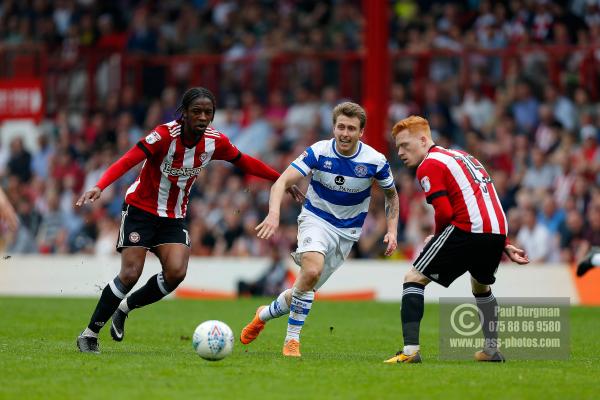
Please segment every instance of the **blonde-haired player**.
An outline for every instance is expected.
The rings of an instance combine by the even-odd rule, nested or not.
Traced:
[[[257,226],[258,238],[269,239],[278,229],[281,201],[284,191],[305,176],[312,174],[304,205],[298,219],[298,247],[293,258],[301,267],[300,273],[292,289],[283,292],[269,305],[258,308],[253,320],[242,330],[240,341],[246,345],[256,339],[268,320],[289,314],[287,332],[283,349],[284,356],[300,357],[300,332],[314,300],[314,294],[342,264],[349,254],[353,244],[360,236],[363,223],[369,208],[371,187],[376,181],[383,190],[385,195],[387,230],[383,240],[387,245],[385,254],[389,256],[397,247],[398,198],[390,168],[385,156],[360,141],[366,122],[366,114],[363,108],[356,103],[344,102],[333,109],[333,139],[317,142],[311,146],[291,164],[271,188],[268,216]]]

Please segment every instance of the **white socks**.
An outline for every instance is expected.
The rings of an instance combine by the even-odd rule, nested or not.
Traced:
[[[421,349],[419,345],[405,345],[403,348],[403,354],[407,355],[409,356],[414,354]]]
[[[304,322],[312,306],[315,294],[315,291],[311,290],[305,292],[301,291],[294,287],[292,291],[292,298],[290,308],[286,338],[286,342],[292,339],[299,341],[300,332],[304,324]]]
[[[263,308],[259,314],[259,317],[262,321],[266,322],[272,319],[277,318],[288,313],[289,313],[290,308],[286,300],[286,294],[293,289],[288,289],[283,292],[267,307]]]
[[[96,338],[98,337],[98,333],[94,332],[87,327],[86,327],[84,331],[82,332],[81,336],[92,337]]]

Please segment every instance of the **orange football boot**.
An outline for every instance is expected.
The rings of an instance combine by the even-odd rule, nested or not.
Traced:
[[[264,328],[266,323],[259,318],[259,315],[262,309],[266,307],[265,305],[258,307],[258,308],[253,319],[250,323],[245,326],[241,332],[240,339],[241,343],[248,344],[255,340]]]
[[[300,350],[300,342],[294,339],[291,339],[284,343],[282,354],[283,353],[284,356],[291,357],[301,357]]]

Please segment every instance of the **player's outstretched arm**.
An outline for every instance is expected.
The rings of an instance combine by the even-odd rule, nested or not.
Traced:
[[[239,158],[232,162],[236,166],[246,173],[266,179],[270,180],[274,182],[281,176],[278,172],[260,160],[246,154],[240,153]],[[304,195],[300,189],[297,186],[293,185],[286,190],[296,202],[302,202],[304,199]]]
[[[133,167],[146,158],[146,154],[139,145],[134,146],[118,160],[109,167],[104,173],[96,185],[84,193],[82,195],[75,204],[78,207],[88,203],[92,203],[100,197],[102,191],[116,180],[122,176]]]
[[[3,190],[0,187],[0,219],[6,222],[8,227],[11,231],[15,231],[19,225],[19,221],[16,213],[12,205],[9,201]]]
[[[523,265],[527,264],[530,262],[525,252],[525,251],[510,244],[507,244],[504,249],[504,251],[509,258],[514,262],[518,264]]]
[[[288,167],[272,186],[271,189],[269,201],[269,213],[265,218],[255,229],[257,232],[257,237],[264,239],[268,239],[272,237],[278,229],[281,203],[284,193],[302,178],[304,177],[298,170],[293,167]]]
[[[390,256],[397,248],[397,231],[399,215],[399,200],[396,189],[397,188],[393,187],[389,189],[384,189],[385,199],[385,211],[387,226],[387,232],[383,240],[387,245],[385,253],[386,256]]]
[[[82,194],[75,204],[75,205],[79,207],[85,204],[92,203],[99,199],[102,191],[98,186],[95,186]]]

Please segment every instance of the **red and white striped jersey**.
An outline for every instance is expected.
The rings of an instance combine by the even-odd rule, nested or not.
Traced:
[[[441,196],[448,196],[453,212],[451,224],[467,232],[482,233],[493,233],[506,235],[508,228],[506,217],[502,208],[491,178],[478,160],[466,152],[446,149],[439,146],[433,146],[426,157],[417,168],[417,177],[426,195],[427,202],[431,203],[434,198]]]
[[[192,148],[185,147],[182,141],[182,127],[177,120],[158,126],[137,144],[146,154],[147,158],[144,162],[139,176],[127,190],[125,198],[126,203],[161,217],[178,218],[185,218],[191,187],[202,169],[212,160],[220,160],[233,161],[241,155],[240,151],[232,144],[226,136],[210,127],[207,128],[201,140]]]

